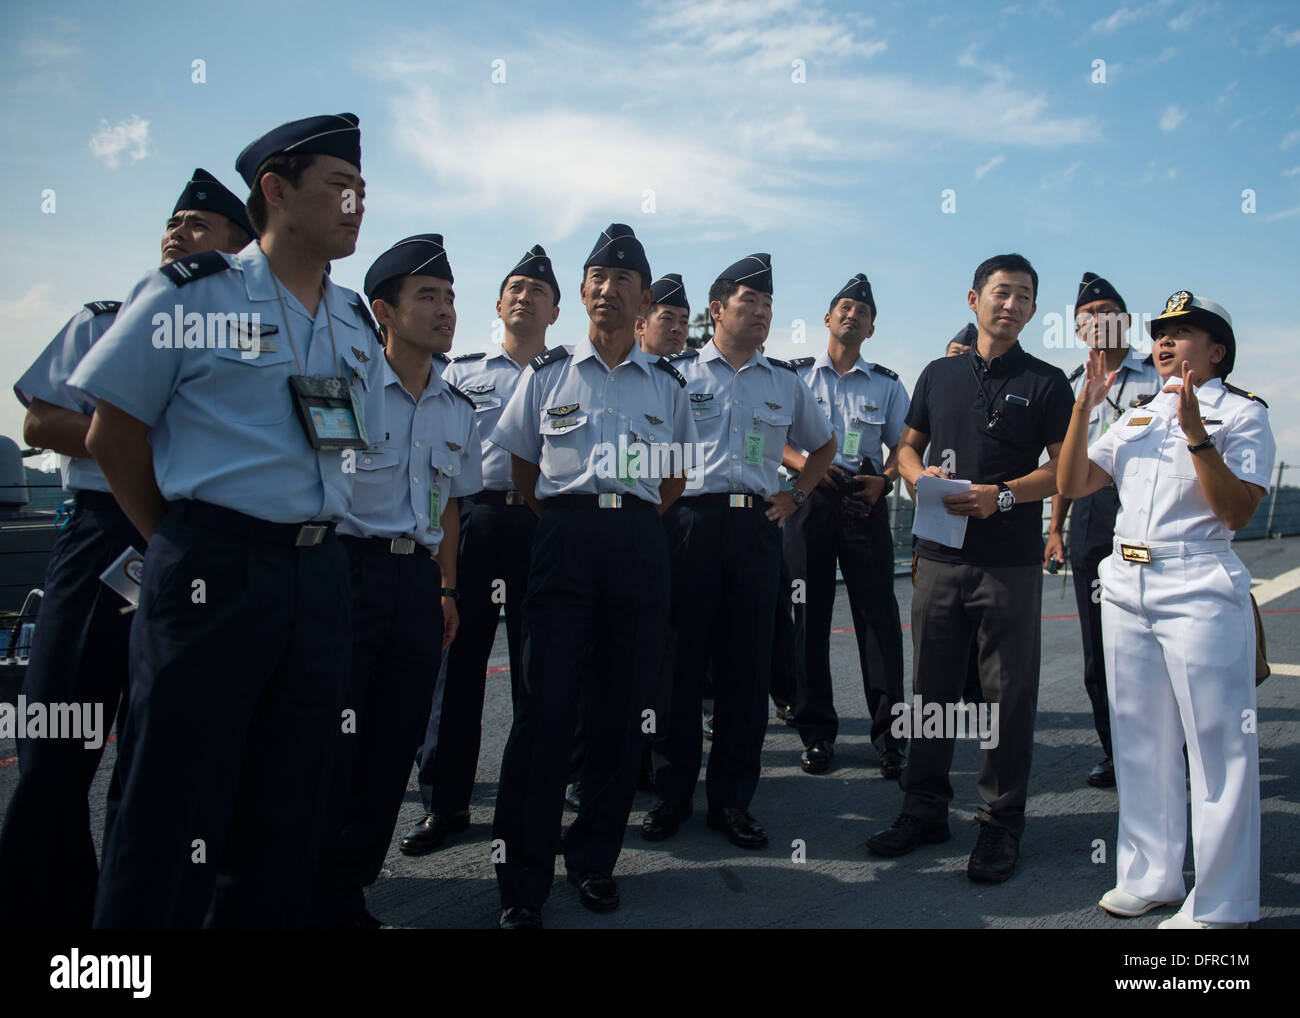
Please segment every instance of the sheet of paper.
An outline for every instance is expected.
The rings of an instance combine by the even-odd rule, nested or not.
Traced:
[[[950,547],[959,548],[963,545],[969,517],[950,514],[942,500],[947,497],[968,492],[972,483],[968,480],[940,478],[932,475],[922,475],[917,482],[917,501],[913,523],[913,532],[916,537],[929,540]]]
[[[140,583],[144,558],[143,554],[128,546],[108,568],[99,577],[101,581],[118,593],[133,606],[139,603]]]

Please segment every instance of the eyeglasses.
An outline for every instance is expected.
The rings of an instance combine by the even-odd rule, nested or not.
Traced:
[[[1111,310],[1104,310],[1097,312],[1083,312],[1076,315],[1076,328],[1081,329],[1094,322],[1101,320],[1105,321],[1116,320],[1126,313],[1117,309]]]

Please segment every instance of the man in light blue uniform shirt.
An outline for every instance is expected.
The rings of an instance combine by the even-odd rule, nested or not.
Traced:
[[[672,624],[676,632],[676,659],[669,708],[661,704],[658,714],[670,718],[656,739],[656,791],[661,799],[644,820],[641,833],[651,841],[670,837],[690,813],[702,755],[701,706],[706,669],[711,657],[714,665],[714,733],[707,774],[708,824],[741,848],[766,847],[767,833],[747,810],[758,782],[767,715],[772,636],[781,558],[780,527],[799,511],[836,452],[830,424],[793,368],[759,353],[770,329],[773,285],[769,254],[754,254],[724,269],[711,288],[709,310],[717,326],[712,341],[702,348],[672,358],[685,377],[701,451],[702,487],[685,492],[665,513],[672,551]],[[787,441],[814,450],[794,491],[781,491],[778,470]]]
[[[504,928],[536,928],[552,881],[570,751],[580,714],[586,747],[580,811],[563,842],[569,882],[577,886],[584,906],[597,912],[618,908],[619,896],[613,874],[634,795],[644,710],[651,709],[668,612],[669,572],[667,539],[658,513],[685,487],[685,456],[694,455],[697,437],[681,375],[666,361],[646,356],[635,343],[634,320],[650,307],[652,276],[644,251],[629,226],[612,223],[601,235],[585,263],[581,295],[590,319],[588,336],[571,348],[559,347],[531,361],[490,439],[511,453],[514,484],[539,514],[524,611],[524,683],[502,764],[493,834],[504,854],[496,861]]]
[[[77,313],[15,385],[15,394],[27,409],[23,436],[30,445],[60,452],[63,486],[75,496],[75,510],[56,536],[47,569],[32,656],[21,690],[28,702],[102,704],[105,727],[125,704],[131,614],[122,614],[125,601],[98,578],[127,547],[143,548],[145,542],[111,496],[108,483],[84,447],[95,401],[65,384],[76,366],[113,323],[121,302],[94,300]],[[0,926],[90,927],[98,873],[87,798],[104,746],[86,747],[72,740],[17,740],[20,774],[0,839]],[[242,203],[207,171],[196,168],[176,203],[161,240],[162,263],[214,249],[235,253],[250,241],[254,232]],[[120,792],[115,775],[110,787],[106,826],[112,825]]]
[[[488,440],[529,361],[545,352],[546,331],[558,318],[560,291],[551,260],[541,245],[533,245],[502,280],[496,309],[504,327],[501,350],[491,353],[471,353],[455,358],[442,376],[466,393],[473,402],[482,445],[483,489],[460,502],[460,631],[445,657],[435,690],[423,745],[417,755],[418,779],[426,815],[403,838],[400,848],[406,855],[421,855],[437,849],[450,834],[467,830],[470,820],[469,807],[479,755],[487,667],[504,602],[513,704],[518,699],[523,669],[521,639],[522,607],[527,588],[527,573],[537,518],[512,483],[510,453]]]
[[[383,390],[371,377],[383,354],[360,296],[330,281],[329,262],[353,253],[364,208],[357,117],[340,113],[285,124],[247,146],[235,165],[250,187],[249,215],[261,238],[233,257],[213,252],[176,260],[146,279],[69,381],[99,401],[86,442],[128,517],[149,542],[139,606],[132,629],[131,705],[119,744],[123,804],[106,846],[94,922],[102,927],[293,926],[305,922],[316,875],[332,736],[340,723],[351,643],[347,557],[332,531],[351,504],[355,456],[367,433],[385,434]]]
[[[878,310],[869,280],[859,272],[832,297],[825,321],[830,333],[826,352],[794,362],[834,429],[839,444],[834,463],[814,492],[808,509],[784,535],[786,562],[791,577],[807,579],[806,603],[793,603],[796,648],[803,644],[803,668],[796,667],[795,723],[805,746],[800,762],[805,773],[820,774],[829,770],[838,729],[830,668],[829,644],[837,560],[850,602],[873,746],[878,751],[882,775],[891,780],[900,776],[906,743],[892,734],[893,708],[903,697],[903,646],[898,606],[893,590],[893,543],[885,497],[897,477],[897,450],[909,404],[907,392],[893,370],[864,360],[861,347],[874,333]],[[787,449],[784,464],[793,471],[802,470],[805,450]]]
[[[473,402],[433,370],[433,356],[451,348],[456,320],[452,272],[441,234],[422,234],[403,239],[378,258],[366,275],[365,291],[387,344],[372,379],[384,388],[387,433],[359,455],[353,506],[337,529],[350,561],[353,603],[352,677],[344,709],[351,721],[338,732],[329,821],[313,925],[332,928],[375,928],[382,924],[368,913],[363,892],[380,874],[410,773],[411,763],[429,712],[442,654],[457,636],[458,616],[456,596],[459,499],[481,488],[481,447]]]

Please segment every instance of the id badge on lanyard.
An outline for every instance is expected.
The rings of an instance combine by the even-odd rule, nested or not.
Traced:
[[[297,415],[311,446],[315,450],[365,449],[369,446],[365,430],[364,418],[352,388],[344,378],[298,375],[289,376],[289,383]]]

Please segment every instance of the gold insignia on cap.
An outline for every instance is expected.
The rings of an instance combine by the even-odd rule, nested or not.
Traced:
[[[1193,296],[1190,292],[1183,290],[1175,293],[1168,298],[1165,307],[1165,314],[1183,311]]]

